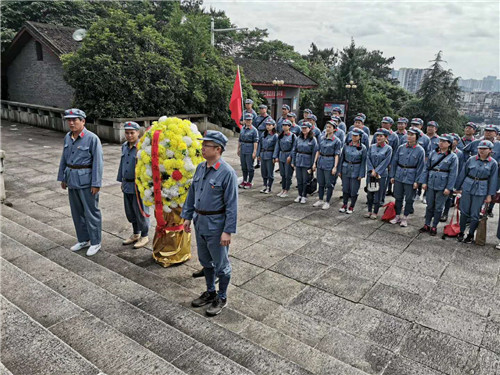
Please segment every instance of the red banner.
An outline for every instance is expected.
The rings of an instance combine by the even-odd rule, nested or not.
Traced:
[[[263,95],[265,98],[274,99],[275,97],[275,90],[259,90],[259,93]],[[277,98],[283,98],[285,97],[284,90],[278,90],[277,93]]]
[[[158,147],[161,130],[156,130],[153,136],[151,155],[151,160],[153,180],[153,184],[155,205],[155,215],[157,223],[156,230],[159,233],[163,234],[165,229],[166,224],[164,220],[163,213],[163,207],[161,191],[161,174],[159,168]]]

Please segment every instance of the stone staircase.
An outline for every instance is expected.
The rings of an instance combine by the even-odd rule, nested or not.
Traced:
[[[333,352],[324,345],[318,347],[313,332],[306,332],[310,337],[304,337],[308,316],[289,311],[280,318],[260,321],[247,315],[244,303],[231,305],[219,316],[212,319],[205,317],[200,309],[192,309],[188,302],[197,296],[192,290],[105,250],[90,258],[84,256],[84,251],[74,253],[67,249],[77,241],[74,237],[12,208],[2,206],[1,229],[2,337],[1,357],[4,368],[0,366],[0,373],[27,374],[291,374],[379,374],[386,369],[387,361],[382,360],[391,352],[373,351],[372,358],[349,360],[344,353]]]

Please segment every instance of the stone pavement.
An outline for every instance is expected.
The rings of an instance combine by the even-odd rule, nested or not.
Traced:
[[[150,248],[135,250],[120,244],[131,232],[125,217],[119,183],[115,181],[120,155],[120,145],[104,144],[104,184],[99,201],[103,215],[103,251],[90,258],[66,250],[76,241],[67,195],[56,180],[64,134],[3,121],[1,127],[2,149],[6,150],[5,177],[8,199],[14,207],[2,206],[1,229],[2,340],[0,373],[27,374],[253,374],[385,374],[389,375],[446,374],[500,374],[500,251],[494,251],[497,217],[488,221],[488,243],[484,247],[460,244],[455,240],[436,237],[418,234],[425,206],[419,202],[407,229],[362,218],[366,195],[362,194],[354,215],[339,214],[338,185],[331,209],[326,212],[307,205],[293,204],[294,195],[286,199],[260,194],[258,189],[239,191],[238,231],[230,248],[233,275],[228,307],[221,316],[209,320],[199,309],[190,309],[189,301],[205,289],[203,279],[191,279],[191,273],[199,268],[193,242],[193,259],[177,267],[163,268],[152,261]],[[235,138],[231,140],[224,156],[239,172]]]

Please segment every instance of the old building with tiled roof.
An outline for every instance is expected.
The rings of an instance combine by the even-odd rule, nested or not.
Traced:
[[[18,33],[7,50],[2,55],[2,70],[5,75],[3,78],[7,80],[7,91],[8,99],[12,101],[53,107],[64,108],[71,106],[74,90],[63,79],[63,68],[60,58],[63,54],[76,51],[79,44],[71,38],[75,28],[32,22],[27,22]]]

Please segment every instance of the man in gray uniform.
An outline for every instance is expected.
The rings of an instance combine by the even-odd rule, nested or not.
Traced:
[[[89,246],[86,256],[91,256],[97,253],[101,247],[101,238],[102,224],[101,213],[98,207],[99,199],[99,191],[102,183],[103,165],[103,155],[101,143],[97,136],[85,128],[86,113],[79,109],[69,109],[64,112],[64,117],[70,129],[64,139],[64,148],[59,167],[58,178],[63,189],[68,188],[69,202],[78,240],[78,243],[71,247],[71,251],[77,251]]]

